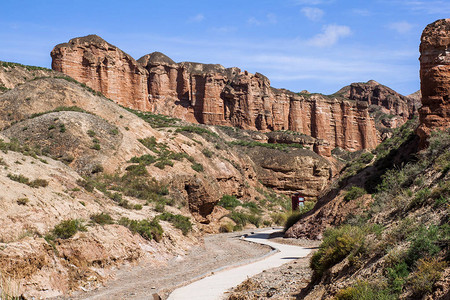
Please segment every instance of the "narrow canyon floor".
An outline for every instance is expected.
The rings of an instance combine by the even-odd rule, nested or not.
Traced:
[[[162,299],[166,299],[173,290],[209,275],[213,271],[223,267],[247,264],[256,260],[270,253],[273,249],[268,246],[242,240],[241,236],[257,231],[262,231],[264,229],[209,235],[204,237],[204,243],[189,250],[185,256],[176,256],[165,264],[158,265],[152,264],[128,265],[117,270],[115,278],[106,282],[104,286],[88,292],[77,292],[69,296],[54,299],[88,299],[92,300],[109,299],[152,299],[152,294],[158,294]],[[308,282],[310,275],[306,258],[301,258],[282,266],[262,273],[256,276],[260,282],[273,281],[272,273],[287,272],[292,269],[291,265],[297,265],[305,268],[301,281]],[[280,238],[275,234],[271,240],[276,242],[313,248],[317,246],[318,242],[314,241],[287,239]],[[276,281],[272,284],[264,283],[269,288],[280,285]],[[279,291],[285,293],[285,289]],[[270,277],[264,276],[265,273]]]

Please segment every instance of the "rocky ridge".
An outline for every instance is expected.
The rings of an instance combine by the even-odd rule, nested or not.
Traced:
[[[364,296],[380,299],[448,299],[450,295],[449,269],[449,241],[450,237],[448,212],[450,195],[449,176],[450,119],[448,113],[449,82],[447,78],[447,50],[449,45],[450,19],[443,19],[426,26],[421,38],[421,90],[423,106],[419,110],[420,120],[411,120],[395,130],[393,136],[382,143],[369,153],[363,153],[345,167],[338,180],[328,187],[311,211],[299,216],[297,222],[285,232],[286,237],[324,239],[309,263],[314,272],[311,283],[296,296],[302,299],[360,299]]]
[[[146,55],[136,61],[119,49],[106,42],[96,35],[71,39],[68,43],[57,45],[52,52],[52,68],[68,75],[96,90],[124,106],[177,117],[192,123],[233,126],[245,129],[264,131],[289,130],[309,135],[321,141],[316,144],[315,153],[330,157],[332,149],[338,147],[351,151],[374,148],[379,142],[381,137],[375,128],[375,124],[370,114],[370,106],[382,107],[383,112],[394,116],[395,120],[386,119],[386,127],[395,127],[403,123],[415,113],[416,107],[414,101],[372,81],[365,84],[354,84],[344,93],[325,96],[320,94],[296,93],[271,87],[269,79],[260,73],[253,74],[236,68],[225,68],[221,65],[186,62],[177,63],[162,53],[156,52]],[[122,66],[132,66],[129,70]]]
[[[420,125],[416,133],[420,136],[422,148],[427,144],[426,140],[430,135],[431,131],[438,129],[444,129],[449,127],[450,109],[450,81],[449,77],[450,71],[450,56],[449,52],[450,46],[450,19],[442,19],[428,25],[424,30],[421,37],[420,52],[420,73],[422,101],[422,107],[419,111]]]
[[[284,212],[290,203],[287,197],[276,195],[268,186],[287,195],[300,190],[311,199],[315,199],[329,180],[331,164],[310,150],[298,149],[300,157],[288,154],[292,148],[288,145],[277,144],[277,148],[267,148],[273,144],[256,142],[268,139],[261,133],[227,127],[195,125],[163,116],[125,109],[97,92],[74,80],[57,72],[46,70],[44,74],[35,74],[24,66],[9,63],[0,67],[0,78],[7,78],[11,85],[0,94],[0,168],[0,190],[5,191],[1,195],[0,270],[4,276],[16,276],[20,283],[20,292],[27,297],[48,297],[68,294],[79,289],[93,289],[112,276],[112,268],[126,263],[148,262],[155,265],[162,264],[175,255],[184,255],[190,246],[200,243],[202,233],[274,224],[273,212]],[[56,235],[57,228],[66,221],[80,230],[69,237]],[[275,160],[269,167],[251,155],[258,150],[268,157],[277,157],[280,167]],[[234,198],[239,205],[232,211],[216,204],[223,197]],[[151,233],[145,233],[136,225],[153,228]],[[176,220],[184,222],[183,230],[173,224]],[[305,171],[301,174],[288,167],[293,165]],[[267,182],[267,176],[276,176],[277,182]],[[296,140],[292,146],[299,146]]]

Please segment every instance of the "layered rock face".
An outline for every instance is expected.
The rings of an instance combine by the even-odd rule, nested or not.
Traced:
[[[57,45],[51,54],[53,59],[52,67],[101,92],[118,103],[131,108],[173,116],[191,122],[204,124],[234,126],[246,129],[265,131],[290,130],[306,134],[321,140],[314,148],[316,152],[329,157],[332,148],[339,147],[352,151],[375,147],[379,141],[373,120],[369,114],[368,101],[349,101],[341,97],[305,94],[298,94],[285,90],[275,89],[270,86],[270,81],[260,73],[252,74],[237,68],[225,68],[221,65],[205,64],[188,62],[176,63],[162,53],[156,52],[141,57],[137,62],[125,53],[96,36],[71,39],[68,44]]]
[[[419,111],[420,123],[417,133],[421,139],[421,147],[426,146],[426,140],[433,130],[448,128],[450,125],[450,46],[450,19],[442,19],[428,25],[424,30],[421,37],[420,52],[420,72],[422,100],[422,107]]]
[[[52,69],[63,73],[85,84],[91,88],[102,93],[120,104],[126,106],[141,110],[148,110],[147,92],[147,82],[148,72],[129,55],[95,35],[90,35],[84,37],[72,39],[67,43],[57,45],[51,52],[52,60]]]
[[[402,118],[404,122],[405,122],[417,113],[417,100],[413,97],[404,96],[385,86],[373,80],[371,80],[366,83],[352,83],[350,86],[348,98],[352,100],[365,101],[370,105],[375,105],[380,107],[385,113],[398,116]]]

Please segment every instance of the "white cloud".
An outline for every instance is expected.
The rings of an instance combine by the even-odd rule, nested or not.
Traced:
[[[352,12],[357,15],[362,16],[370,16],[372,14],[369,10],[365,9],[353,9]]]
[[[278,22],[277,17],[275,14],[271,13],[269,13],[268,15],[267,13],[267,18],[269,23],[274,24],[276,24]]]
[[[301,9],[301,11],[306,17],[312,21],[318,21],[323,18],[324,12],[324,11],[318,8],[314,7],[305,7]]]
[[[266,19],[265,19],[261,21],[261,20],[254,17],[250,17],[247,21],[247,22],[249,25],[258,26],[265,24],[275,24],[279,21],[277,21],[277,17],[275,14],[271,13],[270,13],[266,15]]]
[[[188,21],[192,23],[197,23],[202,22],[205,18],[203,14],[200,13],[190,18],[189,19]]]
[[[228,33],[233,32],[237,30],[237,28],[232,26],[224,26],[220,27],[213,27],[209,30],[216,33]]]
[[[261,22],[254,17],[250,17],[247,21],[248,24],[252,25],[257,26],[261,25]]]
[[[324,47],[331,46],[337,43],[339,39],[347,36],[351,35],[351,31],[350,27],[342,25],[335,25],[334,24],[330,25],[324,26],[322,33],[318,34],[309,40],[308,43],[310,45],[320,47]]]
[[[405,34],[411,31],[411,30],[414,26],[411,24],[405,21],[400,21],[402,22],[397,22],[389,24],[388,27],[389,28],[395,31],[396,31],[400,34]]]

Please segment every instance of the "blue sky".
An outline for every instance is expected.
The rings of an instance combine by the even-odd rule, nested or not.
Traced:
[[[0,60],[47,67],[51,64],[50,52],[55,45],[76,37],[95,33],[137,59],[146,54],[155,51],[163,52],[177,62],[192,61],[207,63],[218,63],[228,67],[236,66],[244,70],[263,73],[271,80],[272,86],[297,91],[306,90],[329,94],[352,82],[375,80],[392,88],[403,94],[410,94],[419,89],[419,45],[421,32],[426,25],[438,19],[450,17],[450,1],[446,0],[397,0],[351,1],[329,0],[240,0],[214,1],[210,0],[190,1],[155,0],[151,1],[63,1],[37,1],[3,0],[0,22]]]

